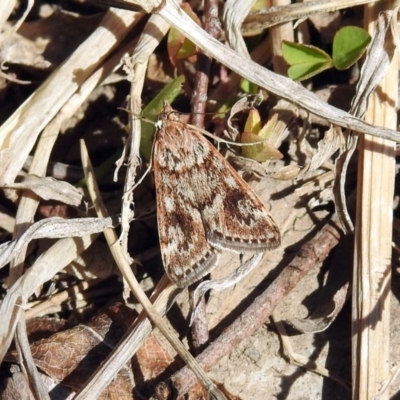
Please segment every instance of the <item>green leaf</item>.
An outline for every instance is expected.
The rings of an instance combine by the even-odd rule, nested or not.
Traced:
[[[173,27],[171,27],[168,36],[167,44],[168,52],[171,63],[175,66],[175,59],[186,59],[191,57],[197,54],[197,50],[196,45],[184,36],[180,31]],[[198,17],[193,11],[188,3],[181,4],[181,9],[196,23],[201,27],[201,22]]]
[[[215,114],[212,119],[217,119],[225,116],[229,111],[232,107],[233,105],[236,101],[233,99],[226,98],[224,101],[215,113]]]
[[[181,75],[176,78],[164,86],[164,87],[144,108],[142,112],[142,116],[153,121],[157,121],[158,116],[162,109],[166,100],[169,104],[173,102],[179,94],[181,90],[181,87],[185,79],[184,75]]]
[[[291,79],[298,80],[303,80],[311,77],[333,66],[332,60],[330,56],[322,50],[314,46],[308,45],[304,45],[286,41],[282,41],[282,54],[284,59],[290,66],[288,74]]]
[[[243,132],[240,137],[240,143],[258,143],[251,146],[242,146],[242,155],[247,158],[260,162],[263,162],[267,160],[274,160],[281,159],[283,156],[281,152],[266,141],[262,143],[260,143],[264,138],[268,140],[276,126],[278,114],[275,114],[261,129],[261,118],[257,110],[251,109],[249,113]]]
[[[316,63],[327,62],[331,60],[330,56],[322,50],[314,46],[310,45],[305,45],[286,41],[282,41],[282,53],[285,60],[289,65],[304,64],[312,64]]]
[[[181,32],[174,28],[171,28],[168,37],[168,54],[169,52],[171,62],[175,65],[174,59],[185,59],[190,57],[196,54],[197,50],[195,44],[181,34]]]
[[[244,92],[248,94],[256,94],[258,91],[258,85],[255,84],[246,79],[241,79],[240,86],[240,87],[243,91]]]
[[[300,81],[303,80],[308,79],[314,76],[323,71],[332,67],[330,63],[317,63],[310,65],[294,65],[288,69],[288,75],[291,79]]]
[[[267,8],[266,1],[264,0],[256,0],[252,6],[251,8],[251,12],[253,13],[257,11],[264,10]]]
[[[262,139],[259,135],[249,132],[245,132],[241,134],[241,143],[258,143],[252,146],[242,146],[242,155],[247,158],[254,160],[254,161],[263,162],[267,160],[274,160],[281,159],[283,156],[281,152],[273,146],[267,143],[259,143]]]
[[[261,118],[259,112],[255,109],[251,109],[248,116],[244,127],[244,131],[246,132],[250,132],[256,134],[258,134],[261,128]]]
[[[159,114],[162,110],[164,101],[172,103],[181,91],[181,86],[185,79],[183,75],[181,75],[166,85],[148,104],[142,111],[142,116],[145,118],[155,122],[157,119]],[[140,153],[143,158],[148,161],[150,160],[155,130],[155,125],[149,122],[143,121],[142,126],[140,149]]]
[[[336,34],[334,38],[332,55],[333,61],[333,65],[339,70],[345,70],[359,60],[359,59],[365,51],[371,40],[371,37],[368,32],[361,28],[353,26],[348,26],[340,29]]]

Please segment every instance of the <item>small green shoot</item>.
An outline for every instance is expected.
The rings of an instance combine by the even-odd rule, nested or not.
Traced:
[[[247,158],[260,162],[263,162],[267,160],[274,160],[281,159],[283,156],[281,152],[272,145],[268,143],[268,139],[276,126],[278,115],[274,114],[272,118],[261,128],[261,118],[257,110],[253,109],[249,113],[244,129],[244,131],[241,135],[241,143],[256,143],[254,146],[242,146],[242,155]],[[261,141],[265,139],[266,141],[262,143],[257,143]]]
[[[290,66],[288,73],[289,77],[294,80],[303,80],[311,77],[333,66],[331,57],[322,50],[314,46],[309,45],[305,45],[284,41],[282,42],[282,53],[285,60]]]
[[[371,41],[371,36],[364,29],[353,26],[348,26],[340,29],[336,34],[334,38],[332,55],[334,67],[340,70],[344,70],[348,68],[360,59],[366,48]]]
[[[332,58],[322,50],[314,46],[306,45],[283,41],[282,46],[282,54],[284,59],[291,66],[288,70],[288,75],[291,79],[300,81],[311,77],[327,69],[335,67],[339,70],[343,70],[348,68],[359,60],[362,55],[365,51],[371,40],[370,35],[364,30],[358,27],[352,26],[342,27],[336,34],[333,43],[333,53]]]

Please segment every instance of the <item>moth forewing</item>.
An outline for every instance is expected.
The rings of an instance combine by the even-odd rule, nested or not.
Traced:
[[[213,198],[213,202],[202,209],[201,213],[208,242],[218,248],[237,252],[254,251],[262,251],[277,248],[280,244],[280,233],[278,228],[265,206],[251,188],[237,173],[224,157],[202,136],[196,132],[192,133],[198,135],[199,140],[204,141],[204,146],[209,146],[212,151],[210,157],[213,166],[212,171],[219,171],[220,178],[217,182],[217,187],[213,188],[215,179],[212,173],[208,174],[207,188],[211,188],[209,196]]]
[[[157,200],[158,227],[162,257],[165,269],[170,279],[181,287],[193,283],[211,271],[218,264],[218,254],[221,248],[236,252],[261,251],[278,247],[280,243],[280,235],[279,230],[262,202],[213,145],[193,128],[180,122],[177,115],[169,105],[165,105],[161,118],[161,124],[156,132],[153,150],[153,162]]]

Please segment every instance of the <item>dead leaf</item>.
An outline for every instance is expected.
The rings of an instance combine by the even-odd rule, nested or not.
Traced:
[[[53,200],[77,207],[81,204],[83,195],[79,190],[70,184],[64,181],[60,181],[51,177],[40,178],[34,175],[27,175],[23,182],[4,185],[3,188],[21,190],[23,189],[31,191],[44,200]]]
[[[49,338],[38,341],[31,346],[32,354],[36,365],[56,382],[74,389],[78,390],[104,360],[119,341],[136,316],[134,311],[120,303],[116,303],[91,319],[87,324],[80,324],[70,329],[53,334]],[[133,386],[132,375],[127,366],[120,370],[119,374],[102,394],[102,398],[131,399]]]

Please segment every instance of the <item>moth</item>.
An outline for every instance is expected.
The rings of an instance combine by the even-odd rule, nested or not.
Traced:
[[[195,282],[211,271],[218,263],[221,250],[227,250],[238,253],[249,252],[259,252],[279,247],[281,239],[279,229],[264,205],[250,187],[238,174],[216,148],[193,127],[181,122],[177,112],[165,103],[160,115],[153,147],[153,165],[155,182],[159,239],[163,264],[169,278],[179,287],[185,287]]]

